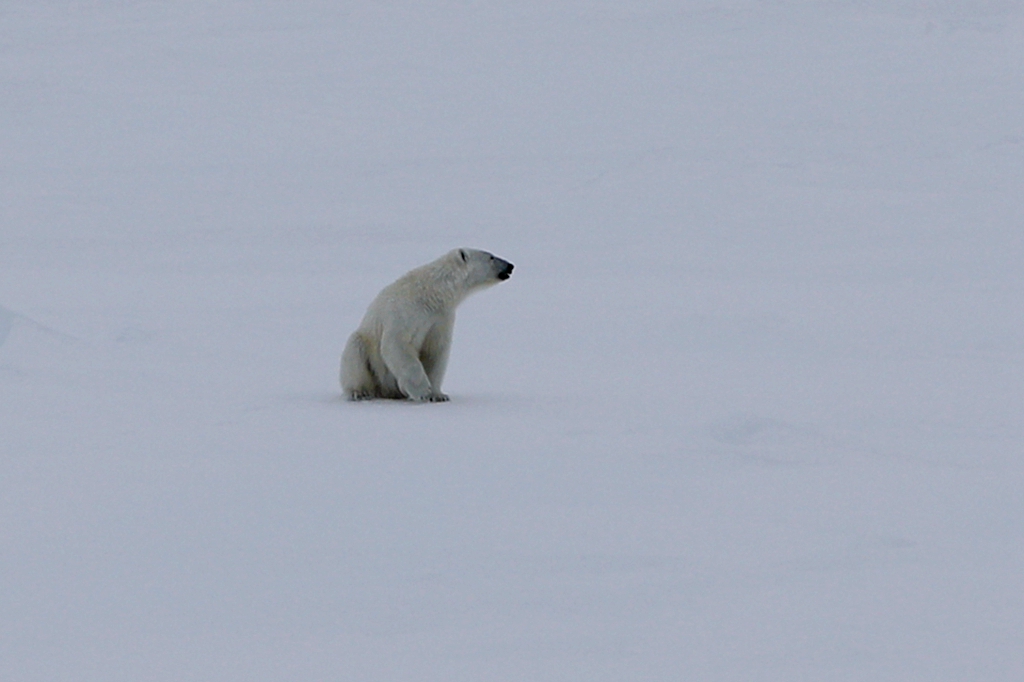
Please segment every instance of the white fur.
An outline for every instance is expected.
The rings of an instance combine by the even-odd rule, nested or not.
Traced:
[[[456,308],[469,294],[508,278],[513,265],[484,251],[469,249],[455,249],[436,260],[413,270],[382,290],[370,305],[359,327],[350,337],[342,355],[340,378],[343,392],[351,400],[379,398],[407,398],[417,401],[444,401],[449,399],[440,389],[448,359]]]

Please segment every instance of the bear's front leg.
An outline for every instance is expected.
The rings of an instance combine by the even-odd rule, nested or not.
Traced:
[[[442,402],[448,400],[447,396],[433,390],[423,366],[413,345],[396,334],[392,334],[385,330],[381,340],[381,356],[388,369],[394,376],[402,393],[412,400],[420,402]]]

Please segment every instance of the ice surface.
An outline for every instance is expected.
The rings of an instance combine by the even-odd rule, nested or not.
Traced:
[[[0,677],[6,681],[354,680],[525,681],[715,680],[1014,681],[1024,679],[1024,319],[1024,14],[1016,2],[885,1],[389,2],[10,2],[0,10],[0,448]],[[517,263],[513,279],[471,299],[461,309],[443,404],[344,403],[337,385],[338,354],[375,292],[407,270],[461,245],[486,249]]]

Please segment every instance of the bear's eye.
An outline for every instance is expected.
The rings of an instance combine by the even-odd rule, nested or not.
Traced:
[[[465,251],[465,250],[460,249],[459,252],[461,258],[463,262],[467,262],[467,255]]]

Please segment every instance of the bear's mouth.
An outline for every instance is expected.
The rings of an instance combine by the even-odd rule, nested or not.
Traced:
[[[509,279],[514,266],[510,263],[507,263],[505,267],[496,275],[498,279],[503,281]]]

